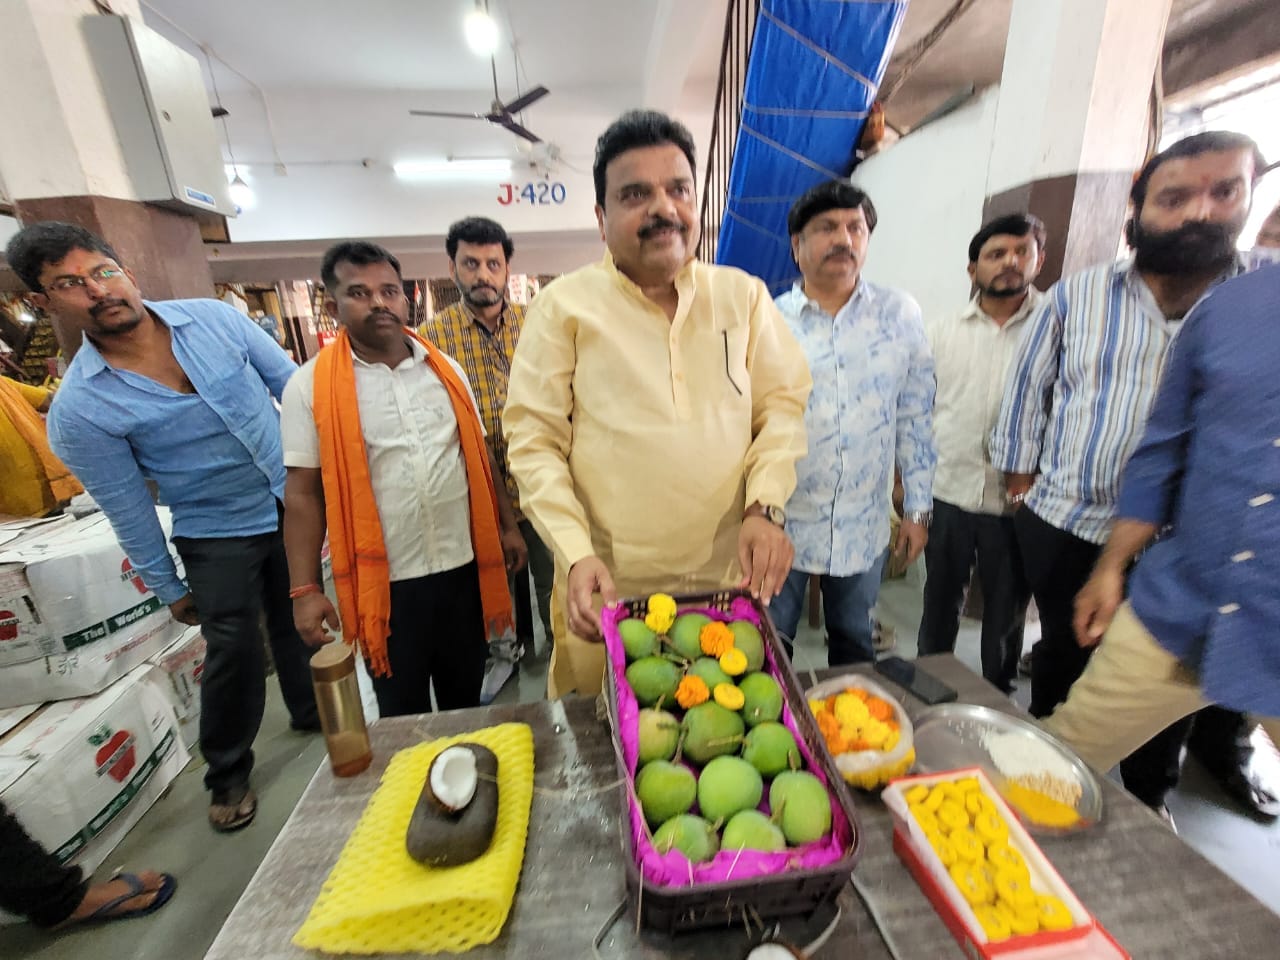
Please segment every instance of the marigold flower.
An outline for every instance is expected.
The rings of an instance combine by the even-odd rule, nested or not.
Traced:
[[[675,699],[682,708],[687,709],[707,701],[711,695],[706,682],[699,677],[692,675],[687,675],[680,680],[675,693]]]
[[[647,626],[656,633],[665,634],[673,624],[676,614],[676,603],[672,597],[665,594],[658,593],[650,596],[644,621]]]
[[[706,655],[717,658],[734,646],[734,635],[728,626],[721,622],[713,621],[704,625],[699,632],[699,642],[701,651]]]

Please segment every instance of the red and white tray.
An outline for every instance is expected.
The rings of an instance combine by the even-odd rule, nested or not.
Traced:
[[[882,799],[894,817],[894,848],[967,956],[989,960],[1130,960],[1130,956],[1088,911],[1046,857],[980,768],[976,767],[896,779],[882,791]],[[905,792],[918,785],[930,786],[967,777],[977,778],[983,792],[994,802],[1009,827],[1009,844],[1023,856],[1031,873],[1034,888],[1058,897],[1070,911],[1076,925],[1064,931],[1044,931],[990,942],[969,904],[960,894],[920,826],[908,809]]]

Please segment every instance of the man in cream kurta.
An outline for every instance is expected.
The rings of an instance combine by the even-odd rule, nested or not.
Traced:
[[[693,259],[698,237],[692,141],[683,127],[660,114],[636,111],[621,118],[599,139],[596,156],[597,216],[609,250],[601,261],[558,279],[533,300],[513,363],[503,421],[523,508],[553,550],[557,574],[552,609],[555,644],[549,682],[549,695],[596,694],[601,688],[605,652],[596,635],[598,602],[626,596],[747,586],[765,602],[777,594],[794,554],[781,526],[783,509],[795,486],[795,463],[806,451],[803,416],[811,382],[803,355],[760,281],[734,269],[705,265]]]

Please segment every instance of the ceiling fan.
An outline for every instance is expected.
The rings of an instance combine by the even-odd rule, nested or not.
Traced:
[[[502,102],[498,89],[495,58],[490,57],[494,89],[494,98],[488,113],[470,113],[424,110],[409,110],[410,114],[416,116],[482,120],[505,129],[531,143],[541,143],[542,139],[515,120],[516,115],[549,93],[545,86],[539,85],[508,103]]]

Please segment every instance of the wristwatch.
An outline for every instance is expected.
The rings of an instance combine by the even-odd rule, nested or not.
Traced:
[[[756,504],[749,506],[744,516],[759,516],[780,527],[785,526],[786,515],[782,507],[771,505]]]
[[[907,513],[904,519],[928,529],[930,526],[932,518],[932,510],[928,511],[916,511]]]

